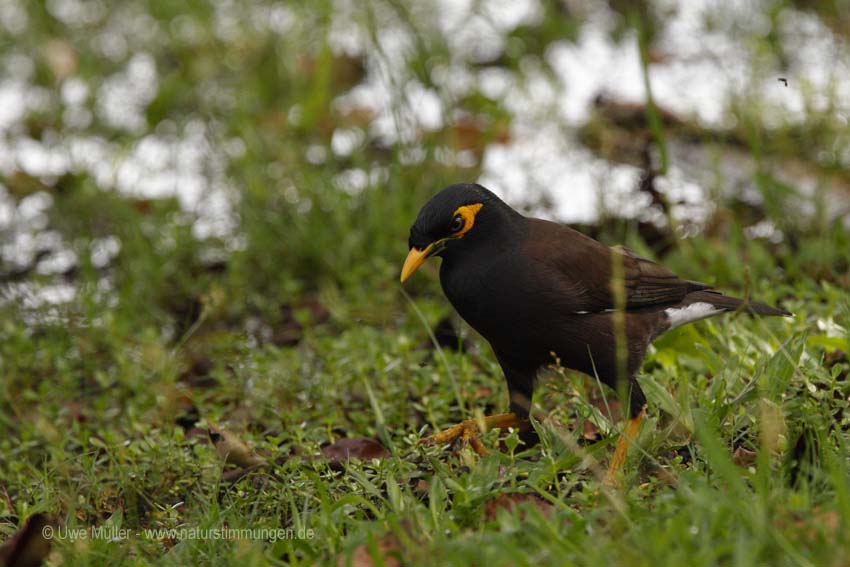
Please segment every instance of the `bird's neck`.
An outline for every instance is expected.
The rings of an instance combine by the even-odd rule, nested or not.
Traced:
[[[503,262],[505,255],[509,255],[521,245],[527,233],[524,224],[515,220],[511,225],[499,223],[498,230],[481,231],[475,240],[465,241],[454,249],[447,249],[443,255],[440,271],[440,282],[446,296],[464,320],[480,332],[485,331],[489,325],[493,295],[490,280]],[[477,223],[469,235],[478,228]],[[525,219],[517,214],[520,220]]]

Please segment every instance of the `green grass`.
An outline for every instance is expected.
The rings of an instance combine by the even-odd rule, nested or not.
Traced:
[[[122,539],[55,537],[48,565],[480,565],[843,565],[850,562],[850,410],[850,299],[850,235],[841,220],[828,221],[828,202],[815,201],[812,218],[797,213],[804,194],[775,180],[771,167],[798,154],[822,180],[848,177],[838,162],[814,162],[820,148],[840,157],[848,136],[816,111],[800,129],[762,126],[757,104],[729,103],[739,127],[720,135],[697,126],[653,128],[653,138],[735,146],[759,163],[752,175],[767,201],[763,210],[720,199],[705,232],[676,241],[662,262],[683,276],[792,310],[795,318],[767,320],[728,316],[685,327],[656,341],[640,378],[649,399],[649,417],[617,491],[600,484],[620,423],[599,409],[617,397],[591,380],[555,369],[545,376],[536,397],[542,443],[526,449],[512,433],[491,456],[417,446],[420,437],[472,415],[502,411],[508,405],[504,381],[488,345],[453,316],[430,261],[407,286],[411,303],[397,284],[410,224],[426,198],[447,183],[477,178],[483,149],[510,129],[511,113],[479,91],[457,98],[429,74],[451,57],[430,16],[404,2],[360,4],[351,17],[375,35],[391,16],[417,36],[398,85],[413,77],[434,89],[447,107],[477,117],[472,132],[450,125],[392,145],[369,138],[349,155],[309,160],[311,146],[329,147],[336,127],[368,129],[372,117],[343,112],[332,102],[362,79],[364,60],[334,52],[328,42],[334,5],[323,3],[291,7],[298,24],[280,35],[258,25],[247,8],[235,15],[235,32],[221,35],[213,6],[202,3],[128,1],[125,24],[148,12],[160,31],[157,37],[130,36],[126,55],[111,59],[92,38],[109,28],[105,19],[78,26],[60,22],[41,2],[26,3],[27,32],[0,41],[0,57],[24,54],[33,61],[31,83],[55,95],[64,79],[43,45],[61,38],[74,53],[77,74],[95,90],[138,50],[156,60],[158,86],[138,132],[106,124],[90,95],[91,124],[76,129],[64,123],[58,97],[28,114],[11,138],[101,137],[125,156],[148,134],[184,133],[202,121],[211,148],[202,177],[230,183],[240,238],[196,238],[192,215],[173,198],[135,199],[101,187],[89,170],[44,177],[15,172],[0,180],[16,204],[37,192],[51,195],[47,223],[77,255],[77,269],[66,275],[29,274],[25,281],[36,286],[69,279],[78,290],[72,302],[33,310],[18,301],[0,303],[0,540],[6,540],[32,513],[45,512],[60,520],[63,530],[126,529]],[[494,64],[522,77],[523,57],[540,58],[551,41],[575,39],[581,17],[547,5],[545,23],[513,30],[511,48]],[[266,462],[239,478],[207,434],[212,425],[233,433]],[[342,438],[376,438],[389,451],[386,457],[330,463],[322,451]],[[634,222],[604,219],[596,228],[602,239],[654,254]],[[449,314],[468,342],[464,352],[432,348],[430,330]],[[357,168],[377,173],[361,192],[344,192],[335,184],[338,174]],[[469,168],[439,162],[441,146],[472,148],[477,163]],[[746,229],[763,215],[784,231],[780,242],[748,237]],[[99,239],[109,236],[120,241],[120,252],[104,267],[90,259]],[[254,530],[250,537],[191,537],[191,530]],[[633,136],[595,119],[593,136]],[[425,153],[421,163],[404,159],[412,147]],[[242,151],[222,152],[238,137]]]

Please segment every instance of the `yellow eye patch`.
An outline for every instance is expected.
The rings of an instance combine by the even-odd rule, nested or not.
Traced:
[[[464,222],[460,230],[454,233],[453,238],[462,238],[473,227],[475,220],[477,214],[483,206],[482,202],[475,204],[465,205],[458,208],[453,213],[452,217],[461,216]]]

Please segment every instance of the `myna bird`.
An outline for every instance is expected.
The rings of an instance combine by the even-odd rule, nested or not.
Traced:
[[[755,302],[727,296],[705,284],[680,278],[667,269],[623,247],[609,247],[566,226],[521,215],[488,190],[477,184],[456,184],[443,189],[424,205],[410,230],[409,251],[400,276],[402,284],[431,256],[441,256],[440,281],[445,294],[462,318],[488,340],[505,375],[510,396],[510,413],[468,420],[424,440],[428,444],[446,444],[462,437],[481,455],[487,452],[478,438],[479,429],[516,427],[528,431],[531,401],[538,370],[557,361],[563,366],[596,377],[619,392],[626,388],[629,420],[620,438],[608,474],[622,467],[629,445],[638,432],[646,400],[636,378],[650,343],[659,335],[676,327],[725,312],[740,310],[759,315],[791,315],[787,311]]]

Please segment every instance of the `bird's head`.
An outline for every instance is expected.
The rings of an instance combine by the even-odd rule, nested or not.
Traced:
[[[403,284],[429,257],[470,246],[491,231],[495,220],[507,212],[517,214],[490,191],[477,184],[458,184],[447,187],[435,195],[423,206],[410,230],[409,245],[410,249],[402,269],[400,279]]]

